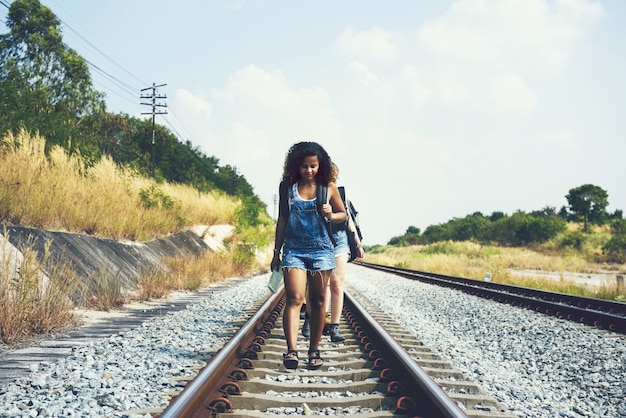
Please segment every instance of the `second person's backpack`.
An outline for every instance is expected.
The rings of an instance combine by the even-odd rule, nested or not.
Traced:
[[[348,237],[348,241],[350,249],[350,254],[348,262],[351,262],[358,258],[359,252],[358,247],[356,242],[355,233],[358,235],[360,241],[362,241],[362,235],[360,227],[358,220],[358,212],[355,208],[351,201],[346,198],[345,188],[343,186],[339,186],[338,188],[348,216],[352,221],[355,227],[356,232],[350,230],[348,226],[348,220],[346,220],[345,226]]]

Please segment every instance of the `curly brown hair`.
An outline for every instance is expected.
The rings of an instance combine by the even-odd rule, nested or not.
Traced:
[[[282,180],[292,184],[298,181],[300,178],[299,168],[306,157],[313,156],[317,156],[319,163],[319,168],[315,178],[317,182],[324,184],[329,184],[331,176],[331,167],[333,164],[329,155],[322,146],[315,142],[300,142],[291,146],[286,155],[284,163]]]
[[[329,182],[337,183],[339,174],[339,169],[337,165],[333,162],[331,162],[331,169],[329,178]]]

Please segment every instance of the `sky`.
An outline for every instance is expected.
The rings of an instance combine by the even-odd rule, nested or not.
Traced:
[[[339,181],[358,210],[365,245],[386,244],[390,238],[404,234],[409,226],[425,229],[478,211],[487,216],[496,211],[507,213],[566,207],[568,190],[590,183],[608,191],[609,211],[626,210],[626,3],[622,0],[411,0],[298,2],[283,0],[166,1],[158,0],[41,0],[62,22],[64,42],[89,61],[95,88],[105,93],[108,111],[142,117],[152,109],[141,102],[142,89],[157,85],[168,115],[157,115],[156,122],[169,128],[181,139],[243,174],[274,218],[285,153],[296,141],[320,142],[340,169]],[[6,32],[6,8],[0,6],[0,32]]]

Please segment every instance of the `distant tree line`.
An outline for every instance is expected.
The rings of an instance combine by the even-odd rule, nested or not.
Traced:
[[[108,154],[119,164],[131,167],[143,175],[150,176],[152,171],[152,121],[107,112],[103,94],[97,91],[93,86],[87,62],[63,42],[59,19],[37,0],[14,0],[10,5],[6,22],[9,32],[0,36],[0,135],[21,130],[39,134],[45,138],[47,150],[58,144],[71,153],[79,152],[88,163],[96,161],[104,154]],[[216,157],[206,155],[188,141],[183,143],[165,127],[157,125],[155,131],[155,180],[189,184],[201,191],[217,189],[240,198],[248,205],[246,223],[254,225],[260,212],[268,210],[246,179],[230,166],[220,166]]]
[[[586,184],[570,190],[566,197],[568,205],[561,208],[558,212],[552,207],[546,207],[541,210],[529,212],[518,211],[510,215],[500,212],[494,212],[488,216],[475,212],[462,218],[455,218],[442,224],[428,226],[423,233],[416,226],[410,226],[403,235],[394,237],[389,240],[388,245],[402,246],[434,243],[442,241],[469,241],[519,247],[545,243],[565,231],[568,222],[583,222],[582,233],[588,232],[591,225],[610,225],[612,237],[602,249],[611,261],[626,262],[626,222],[621,209],[609,214],[606,210],[608,203],[608,193],[599,186]],[[568,237],[570,246],[575,247],[580,245],[581,236],[573,234]]]

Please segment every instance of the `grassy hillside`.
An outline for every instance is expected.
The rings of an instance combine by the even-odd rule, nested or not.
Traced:
[[[103,237],[144,241],[168,234],[196,224],[235,224],[237,211],[242,203],[236,198],[219,192],[201,193],[188,185],[160,183],[117,165],[106,156],[90,167],[79,154],[69,155],[62,147],[54,146],[47,157],[44,153],[46,139],[23,132],[16,136],[8,135],[0,141],[0,220],[7,223],[83,233]]]
[[[368,248],[365,261],[375,263],[474,279],[482,281],[487,272],[491,273],[492,281],[611,300],[626,301],[626,289],[617,287],[615,276],[619,274],[626,274],[626,264],[612,264],[596,261],[601,258],[603,245],[610,238],[606,227],[599,227],[576,242],[576,245],[566,245],[574,232],[582,226],[570,224],[568,230],[547,243],[527,248],[504,247],[467,242],[446,241],[425,245],[399,246],[379,246]],[[605,274],[610,278],[605,285],[596,290],[567,280],[568,273]],[[558,273],[560,280],[553,280],[541,278],[542,273]],[[523,275],[514,274],[514,270],[530,272]]]
[[[195,225],[229,224],[235,227],[235,235],[228,240],[225,252],[165,260],[169,271],[153,271],[143,277],[133,292],[123,292],[114,277],[100,277],[88,284],[81,282],[63,262],[50,263],[53,254],[45,254],[44,260],[38,259],[28,246],[20,249],[25,259],[17,270],[8,248],[0,248],[0,340],[6,343],[67,326],[72,320],[77,301],[91,308],[108,309],[122,304],[132,298],[143,300],[162,296],[174,289],[197,289],[213,281],[249,273],[267,267],[258,263],[255,254],[268,248],[273,232],[273,223],[266,213],[249,213],[238,198],[217,191],[201,192],[187,185],[157,182],[118,165],[106,156],[90,166],[79,154],[70,155],[61,147],[53,147],[46,156],[46,139],[23,132],[16,136],[9,134],[0,140],[0,223],[71,232],[121,240],[146,241],[162,237]],[[45,269],[48,279],[41,274]]]

